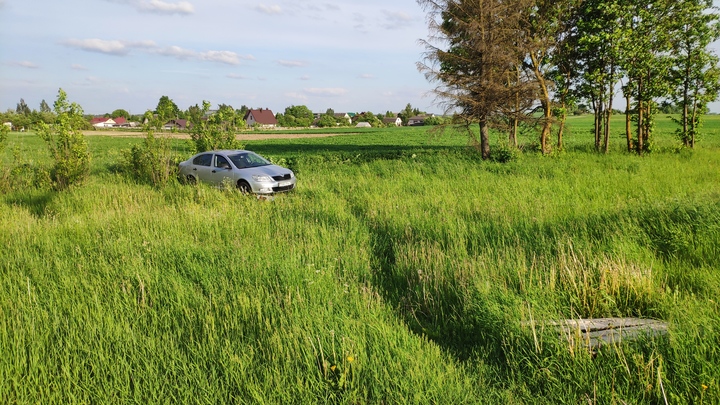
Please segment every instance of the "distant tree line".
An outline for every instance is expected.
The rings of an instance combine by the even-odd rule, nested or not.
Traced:
[[[128,121],[137,122],[145,130],[161,131],[170,120],[187,120],[190,129],[194,126],[203,126],[211,115],[223,120],[224,130],[243,130],[246,126],[244,119],[247,112],[253,108],[243,105],[237,109],[225,104],[220,104],[217,109],[212,110],[208,101],[203,101],[202,105],[192,105],[185,110],[180,109],[170,97],[163,94],[154,110],[149,110],[139,115],[133,115],[124,109],[117,109],[110,113],[102,114],[106,118],[114,118],[122,117]],[[322,127],[333,127],[350,126],[359,121],[369,122],[373,127],[384,127],[383,118],[400,117],[403,125],[407,125],[408,119],[414,116],[427,114],[414,107],[409,103],[397,113],[389,111],[383,113],[359,112],[350,120],[344,117],[337,117],[333,109],[329,108],[322,114],[313,113],[306,105],[292,105],[285,108],[284,112],[277,112],[276,118],[280,127],[306,128],[311,126]],[[31,109],[22,98],[15,110],[9,109],[0,115],[2,122],[10,122],[16,130],[38,128],[40,123],[51,124],[57,116],[43,99],[38,110]],[[445,118],[428,116],[424,125],[437,125],[443,123]],[[92,129],[89,122],[95,116],[85,115],[87,123],[81,129]]]
[[[608,153],[614,99],[624,98],[626,149],[641,154],[652,149],[653,120],[656,113],[672,105],[679,115],[677,136],[684,146],[693,147],[703,114],[707,112],[708,103],[716,100],[720,86],[720,71],[717,57],[708,46],[720,37],[719,17],[709,0],[417,0],[429,14],[430,37],[424,43],[427,52],[417,66],[436,87],[433,91],[446,110],[457,112],[456,122],[480,126],[479,135],[473,135],[485,159],[490,156],[489,132],[491,128],[506,132],[510,145],[517,145],[517,133],[521,123],[531,122],[538,127],[540,152],[545,153],[551,151],[550,138],[553,133],[557,136],[556,148],[561,149],[565,119],[570,111],[581,104],[587,106],[595,116],[594,127],[595,149]]]

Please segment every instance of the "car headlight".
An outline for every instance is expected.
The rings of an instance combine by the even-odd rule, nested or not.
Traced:
[[[273,180],[270,176],[266,175],[253,175],[252,177],[254,181],[259,182],[272,182]]]

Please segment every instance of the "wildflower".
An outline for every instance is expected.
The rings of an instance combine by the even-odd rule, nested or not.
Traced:
[[[703,391],[708,389],[708,386],[704,384],[701,384],[701,386],[703,390]]]
[[[333,365],[330,367],[331,371],[335,371],[336,367],[337,366]]]
[[[354,357],[352,356],[348,356],[347,359],[347,361],[351,363],[352,362],[354,361]]]

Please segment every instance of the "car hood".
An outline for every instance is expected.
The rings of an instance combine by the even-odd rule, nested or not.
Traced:
[[[263,166],[243,169],[240,170],[241,172],[253,175],[260,175],[279,176],[292,173],[290,169],[285,168],[275,165],[267,165]]]

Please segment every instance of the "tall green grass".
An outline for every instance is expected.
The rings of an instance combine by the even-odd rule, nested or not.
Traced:
[[[4,195],[0,207],[0,399],[5,403],[670,403],[720,402],[720,314],[716,297],[720,296],[720,142],[712,131],[695,151],[675,150],[670,132],[658,140],[663,149],[642,158],[617,150],[606,156],[582,149],[590,140],[579,120],[568,139],[569,151],[546,158],[529,152],[506,164],[479,161],[461,134],[432,135],[423,130],[341,135],[335,138],[253,141],[248,148],[290,163],[298,174],[298,190],[265,201],[203,186],[146,187],[123,177],[115,168],[122,148],[140,140],[88,137],[93,157],[93,177],[85,184],[60,193],[29,188]],[[551,327],[529,327],[525,321],[637,315],[669,322],[669,334],[590,351],[569,341]],[[33,139],[22,135],[11,137],[4,162],[11,162],[13,148],[41,162],[43,154]],[[176,153],[186,153],[185,143],[175,142]]]

